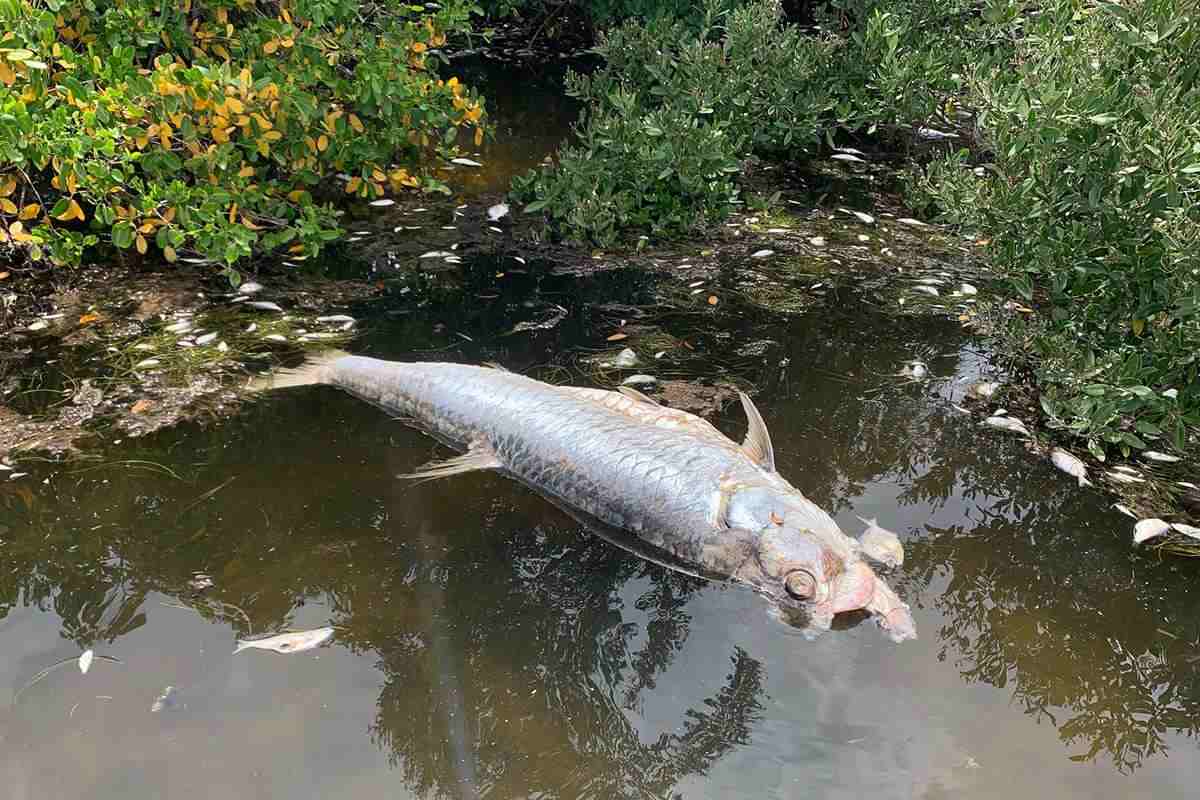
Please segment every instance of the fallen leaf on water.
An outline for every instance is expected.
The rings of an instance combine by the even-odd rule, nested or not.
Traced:
[[[4,271],[5,272],[0,272],[0,280],[2,280],[6,279],[10,276],[10,272]]]
[[[94,322],[100,319],[100,315],[95,313],[87,313],[89,314],[82,315],[79,319],[79,324],[84,325]]]
[[[710,295],[707,299],[708,304],[714,306],[718,304],[719,300],[715,295]]]
[[[606,341],[617,341],[622,340],[628,337],[628,334],[624,333],[617,333],[607,337]]]
[[[134,414],[140,414],[145,412],[152,408],[153,404],[149,399],[143,398],[134,403],[130,410]]]

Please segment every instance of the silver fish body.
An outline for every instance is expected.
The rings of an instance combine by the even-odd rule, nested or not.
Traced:
[[[1056,447],[1051,453],[1051,461],[1056,468],[1068,475],[1077,479],[1079,486],[1083,487],[1092,485],[1087,476],[1086,466],[1080,459],[1066,451]]]
[[[776,472],[764,424],[748,398],[742,398],[752,425],[746,443],[738,445],[698,416],[659,405],[634,390],[612,391],[551,385],[499,369],[444,363],[398,363],[346,355],[279,381],[275,385],[331,384],[403,418],[466,454],[419,471],[412,477],[442,477],[478,469],[495,469],[510,475],[566,506],[633,535],[700,571],[750,585],[786,612],[797,611],[815,628],[827,629],[836,613],[864,609],[873,615],[895,641],[916,637],[909,609],[862,560],[860,544],[840,531],[834,520]]]
[[[234,655],[246,649],[257,649],[268,650],[283,654],[291,654],[312,649],[323,643],[334,635],[334,627],[323,627],[310,630],[284,633],[262,639],[246,640],[238,640]]]

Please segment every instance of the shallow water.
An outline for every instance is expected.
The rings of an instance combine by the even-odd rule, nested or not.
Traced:
[[[556,381],[613,383],[623,375],[594,365],[615,329],[642,330],[624,343],[666,353],[638,371],[755,385],[782,472],[854,534],[870,516],[905,537],[908,561],[889,580],[913,607],[921,639],[893,646],[869,622],[808,640],[776,621],[750,592],[666,572],[604,542],[526,489],[488,473],[414,485],[395,478],[446,451],[379,411],[327,388],[285,390],[218,425],[191,424],[141,440],[108,442],[85,460],[0,484],[0,798],[294,797],[599,798],[831,798],[1192,797],[1200,777],[1195,738],[1200,713],[1198,565],[1138,556],[1129,549],[1130,522],[1008,438],[951,407],[987,363],[979,345],[950,320],[885,314],[864,281],[836,281],[811,291],[812,276],[769,273],[769,264],[733,268],[712,281],[720,305],[687,295],[689,280],[616,272],[584,279],[516,271],[512,262],[474,261],[356,310],[367,325],[354,350],[392,359],[491,360]],[[338,627],[331,644],[299,655],[232,651],[237,637],[327,625]],[[789,314],[772,313],[743,290],[755,282],[810,292]],[[910,358],[928,362],[932,379],[916,384],[895,375]],[[737,439],[745,423],[732,407],[716,422]],[[88,647],[98,656],[85,676],[75,660]],[[545,330],[509,332],[521,324],[557,319]],[[211,589],[191,587],[198,573],[212,579]],[[169,685],[172,703],[150,710]]]

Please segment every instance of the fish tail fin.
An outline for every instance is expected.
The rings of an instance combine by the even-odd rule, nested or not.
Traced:
[[[238,639],[236,642],[236,647],[233,653],[235,655],[244,650],[250,647],[249,643],[243,640]]]
[[[326,383],[330,382],[329,366],[334,362],[350,354],[344,351],[334,349],[324,351],[309,357],[299,366],[277,370],[253,379],[247,387],[252,393],[276,389]]]
[[[1078,483],[1080,487],[1090,487],[1094,486],[1093,482],[1084,476],[1078,476]]]

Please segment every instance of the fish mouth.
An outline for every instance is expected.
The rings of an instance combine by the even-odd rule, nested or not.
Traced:
[[[884,581],[878,578],[872,569],[864,562],[856,562],[849,565],[843,573],[837,577],[827,602],[815,604],[810,616],[812,624],[823,629],[829,628],[835,615],[862,610],[872,616],[891,640],[898,643],[907,640],[917,638],[916,627],[909,608]]]

